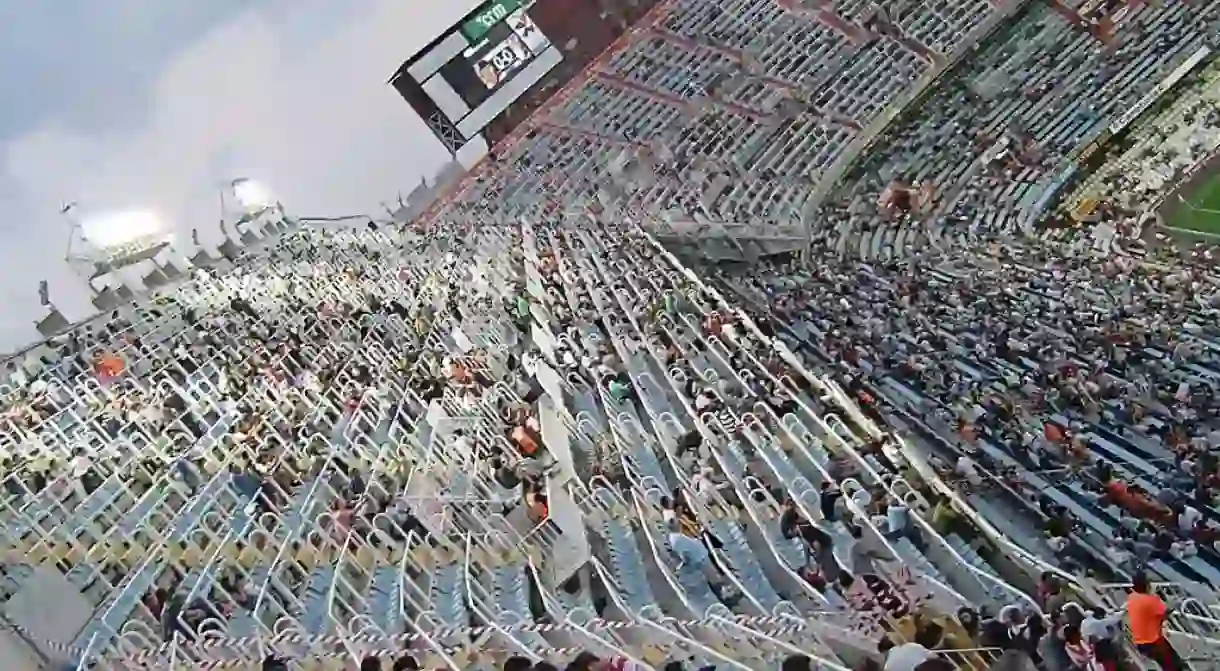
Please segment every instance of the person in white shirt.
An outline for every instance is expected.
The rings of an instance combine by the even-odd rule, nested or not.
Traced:
[[[467,458],[471,454],[472,444],[470,439],[465,436],[463,430],[456,430],[455,437],[451,446],[451,451],[461,459]]]
[[[862,510],[866,510],[871,502],[872,497],[868,490],[864,488],[860,488],[853,492],[851,496],[852,502]]]
[[[573,354],[566,349],[557,349],[556,353],[556,357],[559,364],[566,369],[571,369],[576,367],[576,360]]]
[[[1179,530],[1182,534],[1191,535],[1199,522],[1202,518],[1202,513],[1197,509],[1189,505],[1184,505],[1178,516],[1177,521]]]
[[[75,456],[73,460],[72,473],[72,477],[78,479],[85,475],[92,467],[93,463],[85,448],[77,448]]]
[[[1125,614],[1125,610],[1120,610],[1113,614],[1107,616],[1104,607],[1093,607],[1090,612],[1081,623],[1081,632],[1085,639],[1092,642],[1105,640],[1110,641],[1115,640],[1121,629],[1121,624]]]
[[[701,503],[706,504],[710,498],[717,490],[728,486],[728,482],[718,486],[712,479],[713,473],[713,468],[704,466],[692,477],[691,486]]]
[[[886,509],[887,531],[887,537],[896,538],[905,535],[909,524],[909,508],[905,505],[899,502],[891,502]]]
[[[884,671],[914,671],[923,663],[936,657],[934,653],[919,643],[906,643],[896,646],[888,639],[883,639],[879,647],[880,652],[885,656]]]
[[[957,475],[964,478],[973,486],[980,486],[983,482],[982,476],[979,473],[973,461],[968,457],[964,455],[957,460],[955,471]]]
[[[671,550],[678,559],[682,569],[688,568],[701,573],[713,589],[719,589],[719,575],[711,557],[710,551],[704,543],[681,533],[676,529],[676,522],[670,524],[668,539]]]
[[[71,485],[73,490],[78,497],[84,498],[87,494],[83,478],[93,468],[93,461],[84,448],[77,448],[77,453],[72,462],[72,478]]]
[[[584,352],[580,358],[580,364],[582,369],[592,371],[596,369],[598,362],[589,352]]]

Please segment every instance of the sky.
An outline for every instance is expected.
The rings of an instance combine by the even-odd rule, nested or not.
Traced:
[[[9,0],[0,5],[0,87],[9,92],[0,108],[0,199],[6,215],[0,221],[1,351],[10,351],[37,338],[33,323],[44,314],[38,303],[37,282],[48,280],[52,299],[71,320],[90,314],[86,284],[63,261],[71,224],[59,211],[63,204],[76,201],[81,216],[132,209],[151,210],[185,242],[196,227],[205,246],[219,240],[219,184],[244,176],[265,183],[291,214],[307,217],[375,213],[437,170],[449,158],[437,140],[386,81],[403,61],[478,4],[475,0],[105,0]]]

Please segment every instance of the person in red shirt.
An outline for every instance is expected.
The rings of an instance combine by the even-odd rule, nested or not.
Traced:
[[[1147,495],[1138,487],[1130,487],[1123,480],[1115,479],[1105,485],[1105,493],[1114,504],[1126,510],[1136,517],[1147,520],[1164,522],[1168,521],[1172,515],[1171,511]]]
[[[1140,518],[1165,523],[1171,522],[1173,515],[1171,510],[1157,501],[1146,493],[1142,488],[1135,486],[1128,489],[1129,498],[1126,508],[1134,515]]]
[[[1114,479],[1104,485],[1105,492],[1116,505],[1125,507],[1129,495],[1128,488],[1125,482],[1117,479]]]

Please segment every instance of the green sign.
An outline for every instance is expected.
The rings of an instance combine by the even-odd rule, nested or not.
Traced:
[[[502,21],[510,14],[519,9],[525,4],[525,0],[492,0],[477,11],[472,17],[462,24],[461,31],[471,42],[475,43],[482,39],[491,28]]]

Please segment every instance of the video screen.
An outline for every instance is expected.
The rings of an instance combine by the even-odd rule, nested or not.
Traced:
[[[509,79],[514,72],[519,69],[532,58],[532,54],[519,36],[514,33],[499,43],[488,47],[470,51],[466,55],[480,81],[488,90],[494,90]]]
[[[503,20],[490,27],[478,42],[464,51],[461,57],[453,60],[440,68],[440,74],[471,108],[475,108],[511,79],[536,57],[547,49],[551,43],[523,9],[508,14]]]

